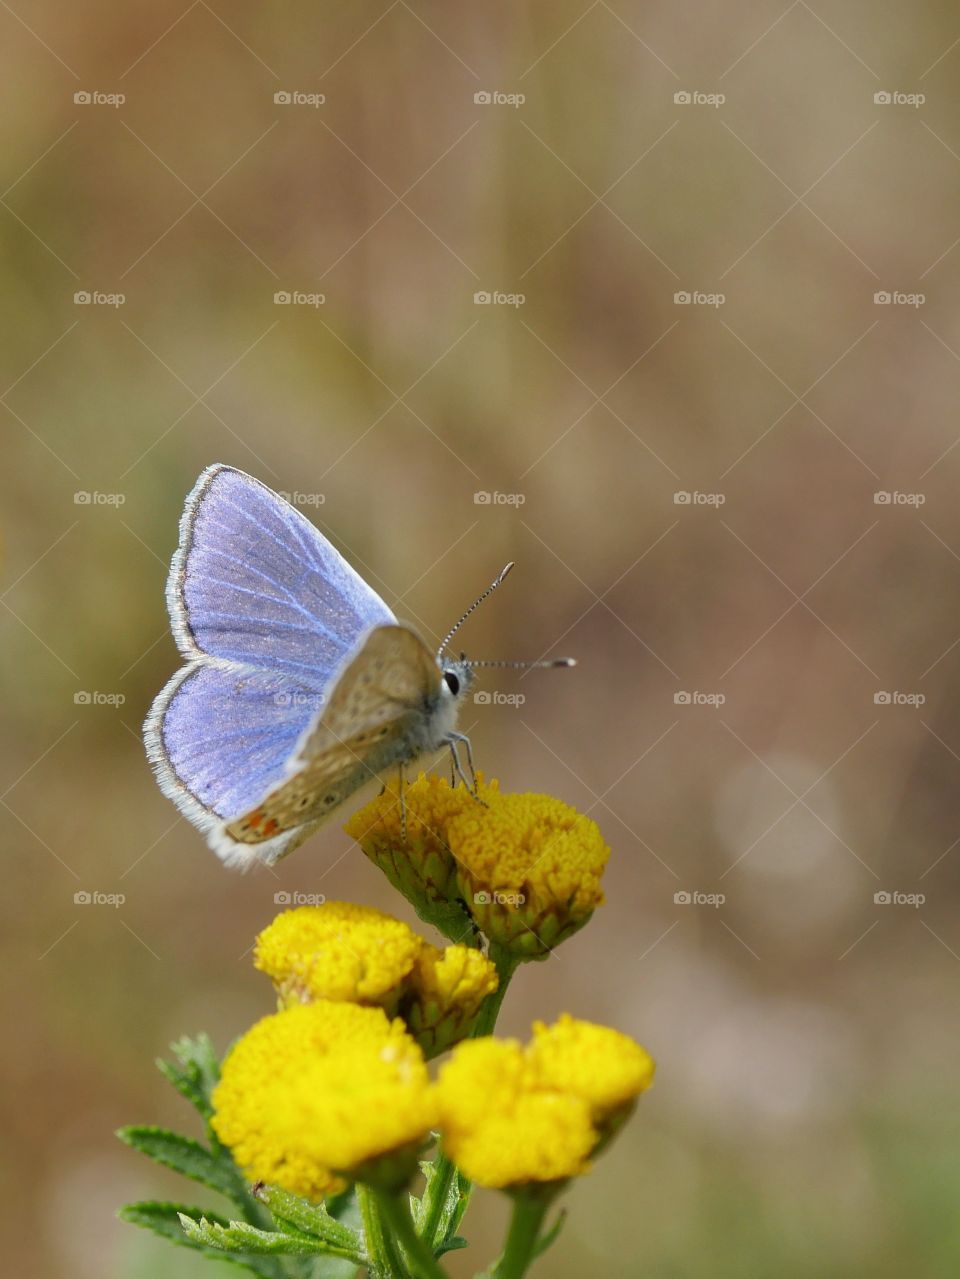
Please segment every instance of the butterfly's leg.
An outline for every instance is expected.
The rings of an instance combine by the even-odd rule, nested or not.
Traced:
[[[400,814],[401,836],[402,843],[406,846],[407,840],[406,805],[405,801],[404,782],[403,766],[401,763],[398,767],[398,790],[400,801]]]
[[[489,807],[480,797],[477,791],[475,777],[472,785],[463,770],[457,747],[458,742],[468,740],[461,734],[453,733],[447,736],[447,744],[451,753],[451,761],[457,775],[470,793],[474,800],[485,807]]]
[[[463,743],[466,751],[468,766],[472,779],[472,786],[469,788],[477,795],[477,781],[471,742],[467,735],[457,732],[451,732],[450,737],[458,743]]]

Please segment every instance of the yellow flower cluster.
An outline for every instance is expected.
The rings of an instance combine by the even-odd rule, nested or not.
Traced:
[[[213,1128],[251,1180],[262,1180],[315,1200],[332,1193],[354,1178],[408,1180],[421,1147],[437,1120],[437,1103],[422,1053],[399,1020],[391,1021],[381,1009],[327,1001],[292,1007],[260,1020],[238,1041],[224,1062],[221,1079],[213,1094]]]
[[[633,1107],[636,1099],[652,1082],[655,1065],[645,1050],[624,1034],[565,1015],[552,1027],[536,1022],[533,1041],[525,1047],[515,1040],[480,1039],[462,1043],[442,1070],[438,1085],[441,1127],[446,1151],[467,1176],[481,1185],[499,1188],[517,1188],[533,1182],[559,1182],[588,1170],[590,1160]]]
[[[476,798],[463,785],[453,788],[441,777],[423,774],[405,790],[406,843],[397,793],[386,790],[347,822],[346,830],[429,919],[440,903],[463,902],[483,934],[518,958],[539,959],[585,924],[603,898],[601,879],[610,852],[594,822],[555,798],[537,794],[502,794],[496,781],[486,785],[480,777]]]
[[[476,949],[457,944],[441,950],[430,945],[404,923],[373,908],[342,902],[327,902],[320,906],[303,906],[281,913],[256,939],[255,965],[270,976],[276,986],[282,1007],[319,1000],[344,1001],[382,1007],[390,1016],[399,1013],[428,1057],[438,1054],[469,1033],[483,1000],[498,987],[495,965]]]

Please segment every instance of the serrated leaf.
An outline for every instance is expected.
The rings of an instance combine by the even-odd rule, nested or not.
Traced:
[[[219,1061],[208,1036],[201,1034],[195,1038],[183,1037],[170,1046],[176,1060],[176,1064],[160,1059],[155,1063],[171,1084],[195,1107],[207,1122],[212,1115],[211,1094],[219,1079]]]
[[[356,1253],[360,1252],[360,1241],[357,1232],[331,1215],[323,1204],[315,1204],[279,1187],[258,1184],[256,1195],[258,1202],[265,1204],[281,1229],[297,1234],[305,1234]]]
[[[435,1256],[439,1257],[448,1252],[462,1249],[469,1246],[468,1240],[461,1236],[457,1235],[451,1235],[446,1239],[437,1247]]]
[[[215,1155],[198,1142],[160,1127],[135,1125],[120,1129],[117,1134],[124,1142],[153,1160],[242,1204],[246,1197],[246,1187],[232,1163]]]
[[[143,1201],[123,1206],[117,1214],[122,1220],[148,1230],[172,1243],[201,1253],[205,1256],[228,1263],[253,1273],[261,1279],[282,1279],[282,1271],[270,1260],[236,1254],[228,1254],[208,1247],[191,1239],[185,1234],[180,1221],[181,1216],[202,1216],[205,1210],[187,1205],[157,1201]],[[208,1212],[207,1219],[227,1226],[226,1220]]]
[[[311,1255],[347,1257],[359,1265],[362,1258],[353,1250],[338,1247],[309,1235],[293,1231],[278,1232],[262,1230],[245,1222],[231,1221],[227,1223],[204,1214],[197,1219],[186,1213],[180,1213],[179,1220],[184,1232],[191,1240],[203,1246],[229,1253],[246,1252],[261,1255],[307,1256]]]

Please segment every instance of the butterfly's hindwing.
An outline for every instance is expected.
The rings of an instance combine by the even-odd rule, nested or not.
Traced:
[[[348,796],[388,768],[414,759],[431,746],[429,731],[430,716],[439,699],[440,672],[435,658],[412,629],[399,625],[374,628],[332,689],[327,703],[314,726],[306,731],[297,752],[295,772],[252,810],[227,825],[227,834],[243,843],[255,843],[302,824],[321,821]]]

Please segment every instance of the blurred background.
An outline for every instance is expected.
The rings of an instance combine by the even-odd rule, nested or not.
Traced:
[[[511,789],[546,789],[592,814],[612,845],[607,902],[588,928],[514,983],[501,1024],[516,1034],[564,1010],[627,1030],[658,1058],[658,1083],[617,1145],[569,1195],[566,1238],[540,1269],[553,1276],[938,1276],[957,1273],[960,827],[960,447],[960,207],[959,20],[949,3],[589,3],[471,5],[424,0],[277,3],[14,0],[2,6],[2,530],[4,928],[7,1267],[41,1279],[190,1279],[216,1270],[113,1219],[121,1201],[192,1195],[111,1136],[121,1122],[190,1123],[151,1062],[177,1035],[209,1028],[220,1049],[273,1004],[248,952],[282,892],[324,893],[411,915],[335,824],[270,874],[228,874],[154,785],[139,739],[145,709],[177,663],[162,594],[184,496],[207,463],[231,462],[290,495],[401,615],[437,639],[508,558],[519,567],[462,634],[472,656],[576,655],[579,669],[492,680],[464,718],[481,765]],[[471,1274],[496,1252],[506,1209],[481,1193],[453,1272]]]

